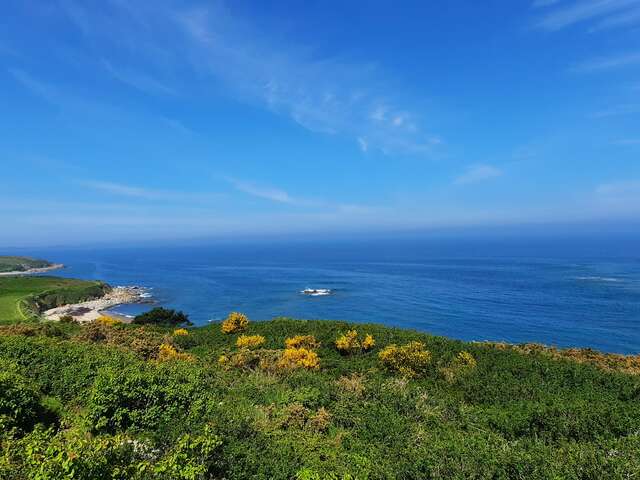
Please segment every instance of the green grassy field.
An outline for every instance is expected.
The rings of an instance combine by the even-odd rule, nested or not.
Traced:
[[[81,326],[70,324],[24,324],[0,327],[0,450],[0,479],[226,479],[369,480],[378,479],[627,479],[640,477],[640,377],[620,371],[637,371],[638,357],[607,356],[590,351],[559,351],[530,346],[518,347],[470,343],[377,325],[351,325],[343,322],[279,319],[267,322],[251,322],[243,333],[224,334],[218,324],[175,332],[170,328],[102,323]],[[371,334],[376,344],[370,349],[355,348],[349,355],[338,352],[335,341],[352,328],[357,330],[361,341]],[[298,335],[314,335],[306,352],[286,352],[286,339]],[[390,344],[403,345],[421,341],[397,356]],[[240,335],[262,336],[243,341],[254,350],[236,346]],[[298,366],[297,357],[310,361]]]
[[[29,257],[15,256],[0,256],[0,272],[23,271],[32,268],[42,268],[51,266],[51,263],[45,260],[35,259]]]
[[[71,303],[98,296],[103,285],[102,282],[78,280],[47,276],[21,276],[0,277],[0,323],[13,323],[26,320],[32,316],[34,308],[39,308],[32,301],[41,299],[46,300],[42,305],[52,307],[65,303]]]

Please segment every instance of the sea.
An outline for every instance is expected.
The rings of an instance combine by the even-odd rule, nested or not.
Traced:
[[[155,246],[53,248],[16,251],[66,264],[66,268],[53,273],[60,276],[103,280],[112,285],[135,285],[147,288],[153,304],[121,305],[114,312],[133,316],[155,305],[184,311],[196,326],[219,321],[232,311],[241,311],[257,322],[283,316],[303,319],[342,320],[359,323],[378,323],[470,341],[536,342],[561,347],[588,347],[608,352],[640,354],[640,244],[637,237],[612,238],[602,235],[592,238],[430,238],[326,240],[226,242]],[[331,295],[313,297],[300,292],[306,288],[331,289]]]

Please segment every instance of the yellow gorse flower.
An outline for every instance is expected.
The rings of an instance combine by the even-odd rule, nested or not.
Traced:
[[[277,366],[283,369],[294,369],[298,368],[315,369],[319,369],[319,358],[316,352],[314,352],[305,348],[287,348],[283,351]]]
[[[431,352],[425,349],[425,345],[421,342],[417,341],[412,341],[405,345],[399,346],[392,344],[380,351],[378,355],[383,364],[390,370],[400,373],[404,376],[411,377],[416,376],[424,372],[430,363],[432,358]]]
[[[95,320],[97,322],[103,325],[108,326],[112,326],[123,323],[119,319],[109,316],[102,316]]]
[[[350,330],[336,340],[335,344],[337,349],[340,353],[347,354],[358,353],[358,352],[371,350],[375,346],[375,341],[372,335],[367,334],[362,341],[359,340],[357,330]]]
[[[189,333],[186,329],[182,328],[180,328],[173,331],[173,333],[174,336],[188,336],[189,334]]]
[[[179,352],[175,347],[168,343],[164,343],[159,346],[158,353],[158,357],[157,357],[159,361],[184,360],[191,361],[195,358],[191,355],[183,352]]]
[[[288,338],[285,341],[286,348],[305,348],[311,350],[316,349],[320,347],[320,342],[312,335],[296,335],[296,336]]]
[[[231,312],[227,318],[222,322],[221,329],[223,333],[227,334],[234,333],[242,331],[246,329],[249,323],[247,316],[241,313],[237,312]]]
[[[250,336],[242,335],[237,338],[236,345],[239,348],[257,348],[265,343],[265,337],[260,335],[254,335]]]

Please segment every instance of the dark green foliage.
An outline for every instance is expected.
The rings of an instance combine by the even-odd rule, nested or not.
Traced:
[[[190,329],[187,337],[172,337],[173,327],[116,326],[98,343],[88,340],[90,326],[65,325],[59,336],[35,327],[25,335],[16,330],[0,329],[0,358],[16,362],[14,370],[22,380],[14,378],[10,385],[27,386],[26,411],[43,404],[43,394],[58,402],[59,426],[48,431],[34,425],[36,418],[28,416],[21,434],[3,438],[0,456],[0,480],[30,478],[115,479],[324,479],[630,479],[640,475],[640,377],[534,353],[524,355],[508,349],[504,350],[375,325],[348,325],[343,322],[278,320],[251,323],[244,334],[265,336],[268,350],[283,349],[285,337],[313,334],[322,344],[318,351],[321,369],[274,372],[260,369],[226,370],[217,365],[218,355],[235,350],[236,335],[223,335],[218,325]],[[404,345],[412,341],[422,341],[432,357],[429,370],[417,378],[407,378],[383,368],[377,353],[388,344]],[[196,357],[195,361],[158,362],[136,352],[132,340],[139,333],[143,343],[172,342]],[[370,352],[343,357],[332,344],[338,335],[352,328],[375,337],[376,347]],[[470,352],[478,365],[457,376],[454,366],[459,352]]]
[[[18,365],[0,358],[0,432],[6,432],[14,428],[24,431],[28,431],[42,418],[44,411],[40,404],[41,395],[37,388],[20,372]]]
[[[185,324],[191,325],[187,315],[180,311],[176,311],[172,309],[167,309],[160,307],[156,307],[151,310],[136,316],[133,321],[134,324],[149,324],[169,326],[177,326]]]
[[[123,369],[109,367],[100,369],[93,386],[88,404],[88,419],[92,429],[96,431],[116,432],[130,429],[138,431],[165,431],[177,424],[188,422],[189,417],[196,418],[206,413],[207,406],[212,405],[215,399],[211,381],[203,370],[173,363],[148,365],[142,362],[135,362]]]

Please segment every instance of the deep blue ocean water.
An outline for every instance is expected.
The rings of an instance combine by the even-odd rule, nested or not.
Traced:
[[[486,340],[516,342],[539,342],[551,345],[591,347],[610,352],[640,353],[640,254],[633,240],[622,244],[611,241],[578,243],[574,240],[529,242],[523,240],[454,242],[442,240],[418,240],[365,242],[277,244],[189,246],[177,247],[52,249],[24,252],[68,265],[55,275],[103,280],[113,285],[139,285],[150,288],[155,301],[160,305],[183,310],[198,325],[221,319],[233,310],[242,311],[255,321],[284,316],[309,319],[333,319],[357,322],[374,322],[409,328],[465,340]],[[331,289],[334,294],[324,297],[309,297],[299,293],[306,287]],[[150,306],[129,305],[117,307],[114,311],[135,315]]]

